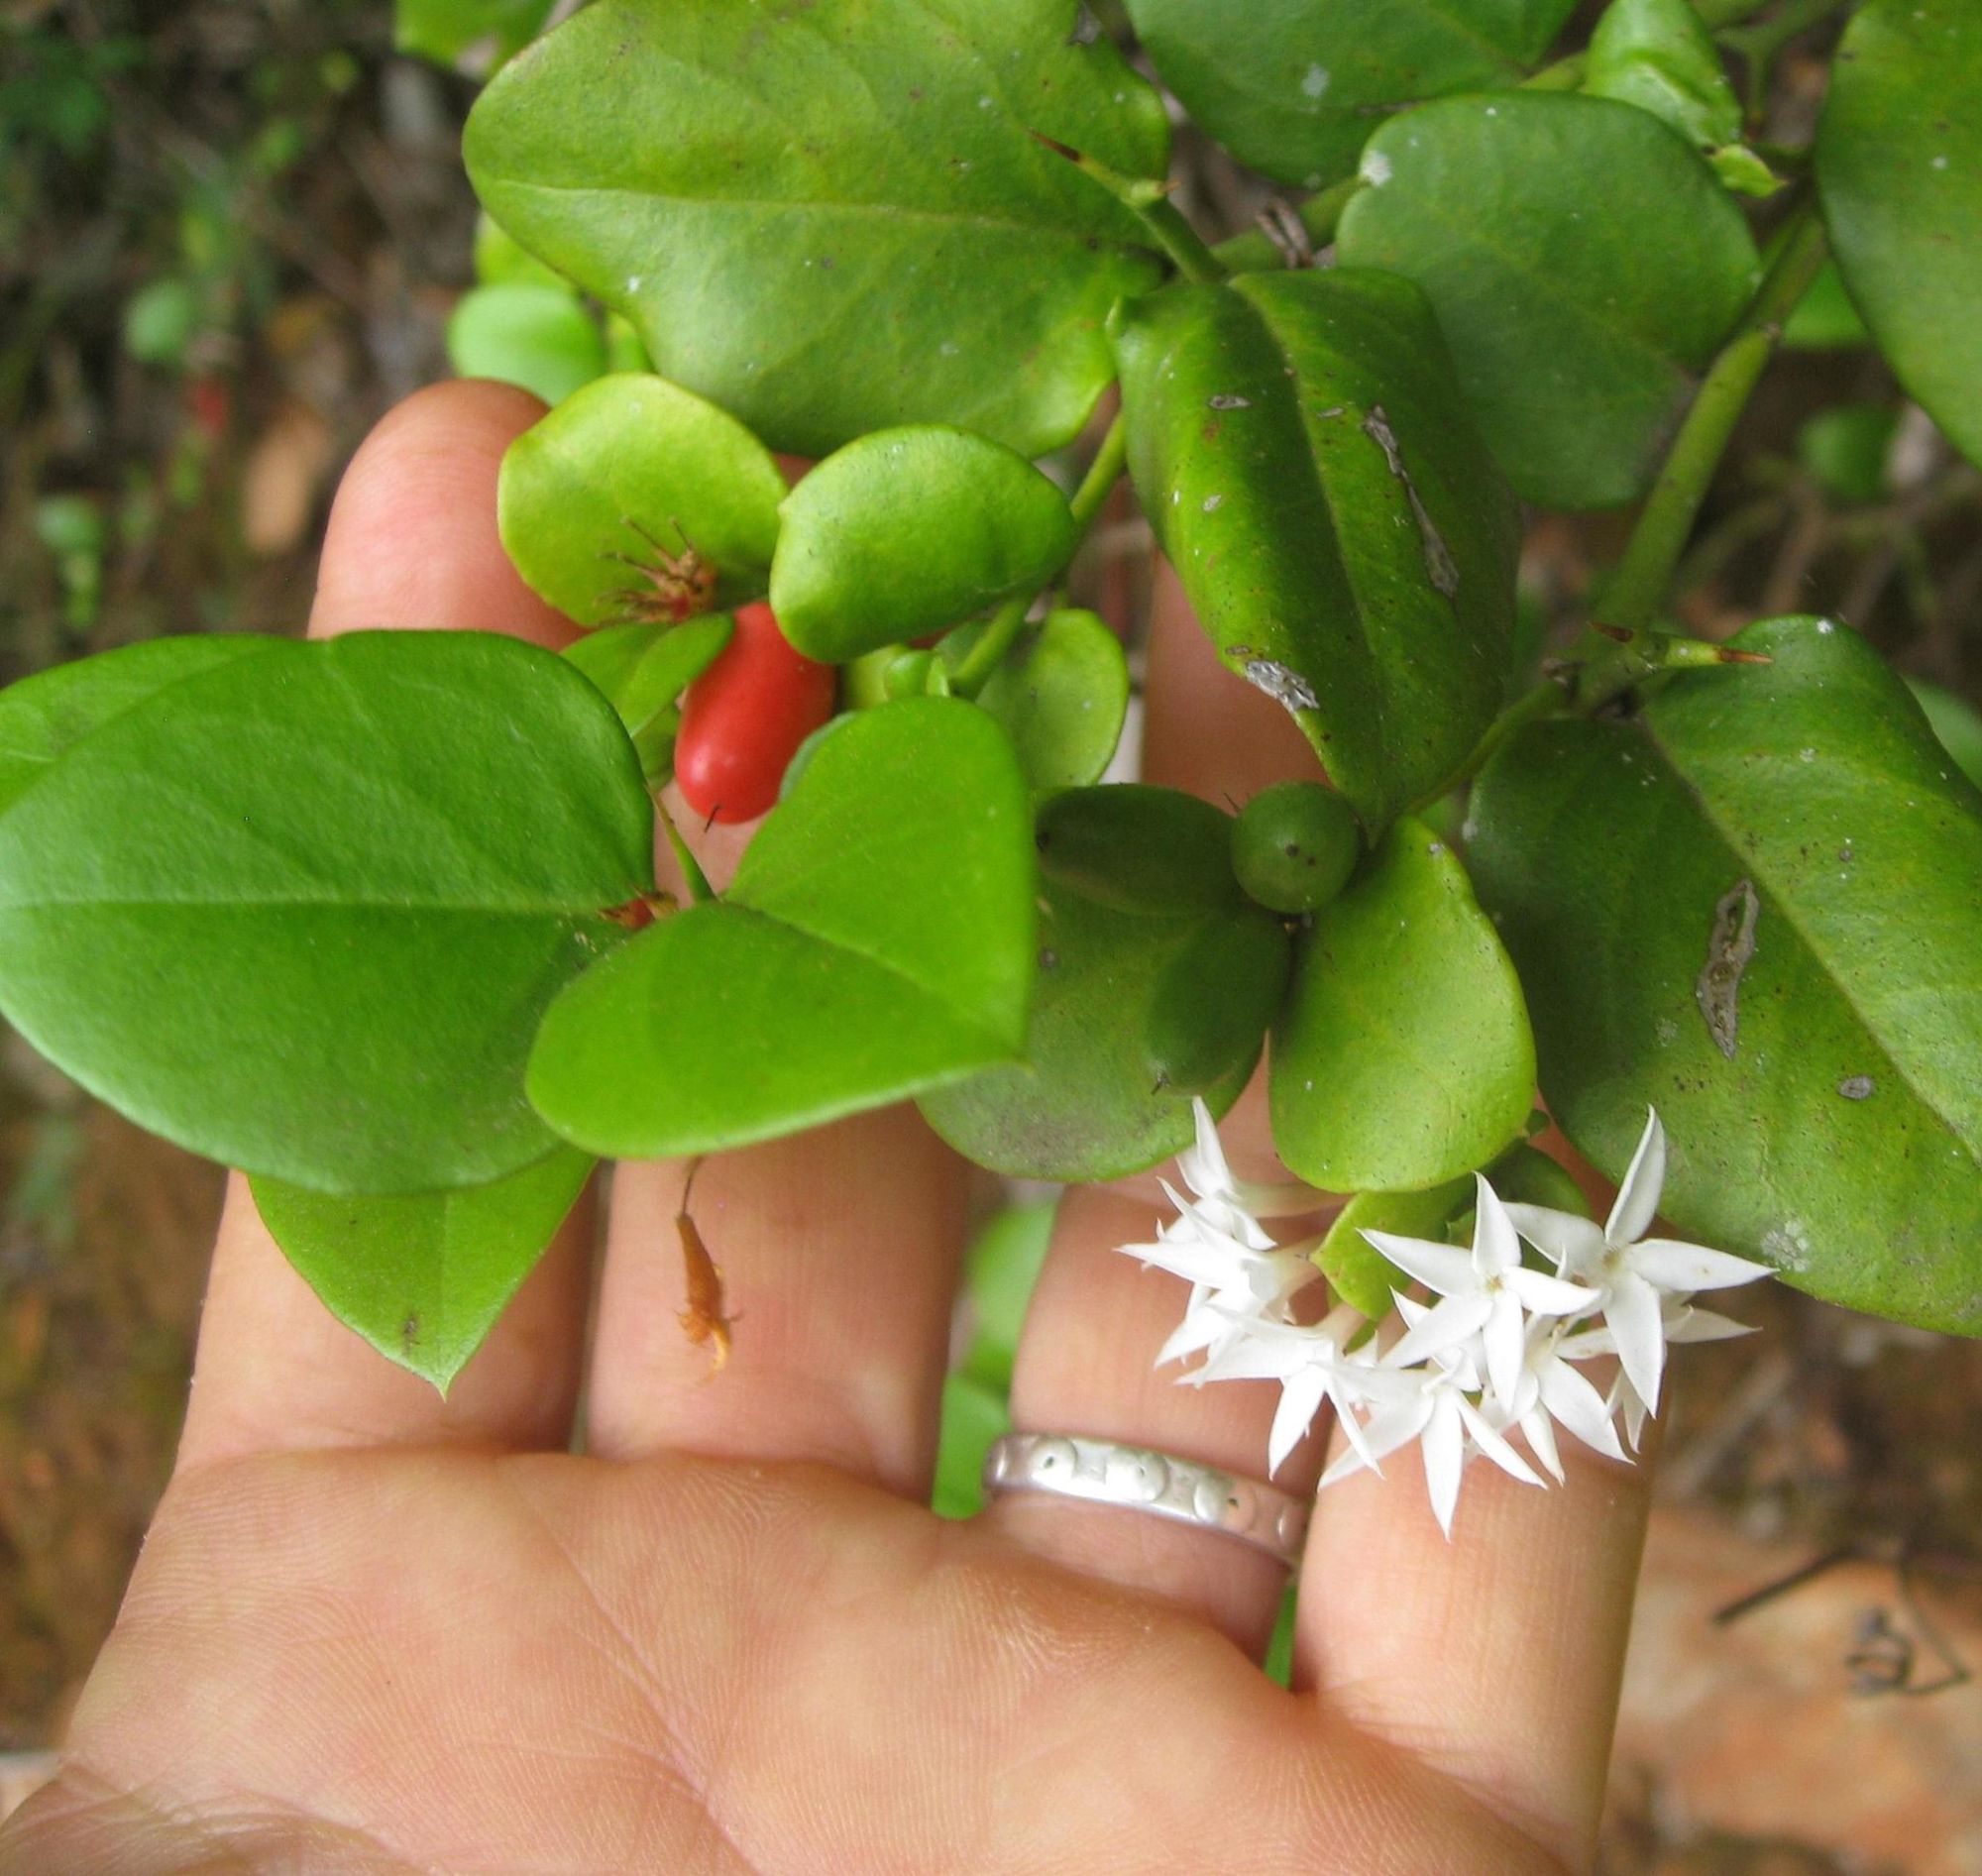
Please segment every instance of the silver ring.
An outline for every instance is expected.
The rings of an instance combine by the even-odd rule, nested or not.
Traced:
[[[1171,1454],[1101,1439],[1066,1434],[1013,1433],[996,1440],[987,1455],[982,1475],[986,1494],[1024,1490],[1150,1512],[1164,1518],[1235,1537],[1267,1553],[1288,1570],[1298,1566],[1311,1504],[1263,1481],[1245,1478]]]

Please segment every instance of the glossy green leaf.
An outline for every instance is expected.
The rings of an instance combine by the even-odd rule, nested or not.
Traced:
[[[714,614],[677,624],[634,622],[590,633],[566,649],[565,660],[584,673],[613,706],[629,735],[637,738],[670,712],[686,687],[719,655],[733,633],[733,619],[727,614]]]
[[[1153,988],[1143,1023],[1144,1062],[1163,1086],[1193,1095],[1222,1084],[1240,1062],[1253,1062],[1286,986],[1290,946],[1284,923],[1264,910],[1249,906],[1204,922],[1170,958]]]
[[[1634,722],[1554,722],[1525,729],[1490,765],[1475,794],[1474,868],[1530,990],[1548,1104],[1577,1147],[1613,1178],[1623,1172],[1651,1103],[1667,1126],[1670,1168],[1662,1210],[1681,1234],[1774,1262],[1789,1280],[1832,1301],[1950,1329],[1982,1333],[1982,795],[1961,776],[1900,682],[1862,640],[1825,620],[1782,619],[1751,628],[1736,642],[1775,661],[1678,679]]]
[[[1437,102],[1380,127],[1367,149],[1362,171],[1369,182],[1345,208],[1337,248],[1343,264],[1389,269],[1416,280],[1430,296],[1476,418],[1518,493],[1535,502],[1572,509],[1621,503],[1642,492],[1689,387],[1741,313],[1757,281],[1758,258],[1744,218],[1702,159],[1649,114],[1602,98],[1523,92]]]
[[[1420,1191],[1360,1193],[1352,1197],[1336,1217],[1313,1256],[1338,1298],[1376,1322],[1391,1313],[1393,1290],[1410,1290],[1412,1279],[1391,1265],[1362,1234],[1369,1229],[1444,1243],[1449,1222],[1472,1205],[1476,1188],[1472,1177],[1463,1177]]]
[[[450,363],[460,377],[490,379],[517,386],[554,405],[601,375],[606,366],[604,342],[597,323],[569,290],[531,283],[474,287],[462,297],[448,323],[447,344]]]
[[[946,628],[1018,594],[1034,592],[1058,573],[1070,556],[1076,539],[1071,512],[1056,487],[1024,457],[984,437],[944,425],[919,425],[872,432],[825,459],[785,497],[770,587],[770,602],[785,635],[798,650],[824,662],[840,662],[890,643]]]
[[[638,1158],[693,1155],[768,1139],[912,1094],[1018,1053],[1034,962],[1034,867],[1027,791],[1007,739],[986,715],[961,701],[915,698],[851,716],[817,745],[795,787],[759,828],[723,898],[662,919],[565,991],[548,1014],[528,1070],[530,1098],[560,1132],[596,1153]]]
[[[1871,345],[1871,337],[1850,298],[1833,260],[1825,264],[1785,324],[1782,344],[1790,350],[1820,350],[1853,349]]]
[[[1817,167],[1823,211],[1841,274],[1882,351],[1907,387],[1968,458],[1982,463],[1982,13],[1971,0],[1870,0],[1855,13],[1838,52],[1817,142]]]
[[[0,691],[0,812],[9,807],[76,742],[172,685],[266,650],[271,641],[263,637],[193,635],[145,641],[117,651],[55,667]]]
[[[937,1455],[931,1504],[937,1515],[951,1520],[974,1517],[983,1506],[982,1468],[992,1445],[1011,1428],[1011,1418],[1004,1396],[967,1374],[952,1374],[945,1378],[942,1390]]]
[[[778,505],[788,488],[773,456],[740,423],[701,397],[651,375],[613,374],[587,384],[511,444],[503,457],[498,488],[498,522],[504,549],[527,585],[574,621],[590,627],[652,615],[669,601],[668,581],[692,578],[696,565],[678,566],[690,554],[718,575],[713,599],[692,607],[730,606],[762,596],[778,533]]]
[[[923,1097],[921,1107],[938,1133],[981,1165],[1013,1175],[1060,1180],[1113,1178],[1149,1166],[1186,1147],[1194,1135],[1189,1095],[1159,1080],[1149,1062],[1145,1035],[1157,996],[1178,994],[1168,977],[1172,964],[1211,927],[1246,923],[1263,916],[1245,903],[1231,877],[1225,817],[1209,805],[1163,788],[1112,787],[1058,796],[1042,808],[1042,911],[1039,967],[1023,1060]],[[1240,1092],[1260,1049],[1257,1033],[1203,1095],[1214,1114],[1223,1114]],[[1060,831],[1079,834],[1080,865],[1060,865],[1049,816],[1057,809]],[[1208,1002],[1250,998],[1257,986],[1206,981],[1198,992]],[[1101,871],[1104,830],[1121,870]],[[1070,811],[1093,804],[1113,811],[1088,821]]]
[[[1128,304],[1115,322],[1133,478],[1144,505],[1225,664],[1290,710],[1344,795],[1375,825],[1436,787],[1469,752],[1500,704],[1512,624],[1518,514],[1466,415],[1451,366],[1421,295],[1405,281],[1366,272],[1336,270],[1240,276],[1228,286],[1177,285]]]
[[[1657,117],[1704,151],[1735,143],[1742,128],[1742,112],[1719,53],[1691,0],[1611,0],[1594,31],[1589,49],[1585,89],[1592,95],[1634,105]]]
[[[1909,678],[1908,684],[1936,737],[1970,781],[1982,787],[1982,716],[1970,704],[1943,688],[1923,680]]]
[[[1272,1041],[1269,1090],[1273,1140],[1288,1168],[1310,1183],[1338,1192],[1426,1188],[1484,1164],[1523,1131],[1535,1087],[1534,1047],[1515,971],[1454,855],[1421,823],[1399,822],[1352,886],[1315,916],[1299,944],[1295,980]]]
[[[333,1314],[391,1360],[428,1379],[444,1393],[486,1337],[577,1199],[595,1162],[590,1157],[560,1145],[543,1159],[488,1185],[387,1196],[332,1196],[258,1175],[250,1181],[261,1217],[291,1263]]]
[[[1574,0],[1127,0],[1139,39],[1163,80],[1185,105],[1194,121],[1253,167],[1284,183],[1315,189],[1348,172],[1374,124],[1405,102],[1507,85],[1542,56],[1574,9]]]
[[[994,1215],[973,1240],[965,1259],[966,1292],[970,1306],[971,1335],[963,1372],[1002,1395],[1009,1387],[1025,1317],[1050,1243],[1058,1201],[1050,1198],[1008,1207]]]
[[[451,66],[473,57],[479,66],[511,56],[539,32],[552,10],[553,0],[394,0],[394,41],[397,52]]]
[[[1128,664],[1120,639],[1095,613],[1074,607],[1052,610],[1007,659],[978,695],[977,702],[1004,725],[1018,751],[1029,782],[1036,791],[1081,787],[1099,782],[1121,740],[1130,693]],[[974,646],[982,627],[966,627],[943,641],[942,655],[954,662]]]
[[[142,1125],[214,1159],[324,1191],[383,1192],[485,1183],[542,1157],[554,1142],[522,1098],[522,1065],[540,1014],[558,987],[620,937],[599,914],[652,885],[651,811],[623,729],[597,691],[551,654],[508,638],[476,633],[376,632],[312,644],[276,640],[160,688],[70,744],[0,815],[0,1009],[46,1055]]]
[[[728,408],[775,447],[819,456],[872,429],[927,420],[960,423],[1035,456],[1074,436],[1111,375],[1100,322],[1116,297],[1152,284],[1159,270],[1139,220],[1109,192],[1033,137],[1035,130],[1133,175],[1161,175],[1167,165],[1167,126],[1157,97],[1105,39],[1075,35],[1076,0],[817,0],[797,9],[766,0],[599,0],[498,76],[474,109],[465,141],[470,174],[485,204],[521,242],[635,322],[658,371]]]

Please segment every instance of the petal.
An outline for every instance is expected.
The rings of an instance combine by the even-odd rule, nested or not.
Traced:
[[[1550,1416],[1590,1448],[1621,1462],[1626,1458],[1618,1442],[1605,1401],[1587,1378],[1560,1361],[1549,1364],[1541,1378],[1541,1398]]]
[[[1518,1481],[1541,1488],[1544,1482],[1476,1407],[1462,1395],[1454,1394],[1458,1414],[1464,1427],[1482,1454]]]
[[[1188,1310],[1179,1324],[1160,1348],[1153,1366],[1159,1367],[1185,1359],[1218,1343],[1238,1326],[1231,1316],[1207,1304],[1200,1308]],[[1200,1371],[1192,1379],[1215,1378]]]
[[[1709,1248],[1664,1239],[1649,1239],[1635,1245],[1628,1256],[1629,1268],[1662,1290],[1688,1293],[1742,1284],[1775,1274],[1772,1267]]]
[[[1499,1274],[1520,1267],[1520,1252],[1516,1230],[1503,1204],[1483,1175],[1476,1174],[1477,1192],[1473,1260],[1474,1269],[1482,1277]]]
[[[1479,1282],[1472,1256],[1454,1247],[1366,1228],[1361,1235],[1395,1266],[1439,1293],[1447,1295],[1478,1290]]]
[[[1461,1396],[1449,1389],[1439,1392],[1422,1436],[1422,1455],[1427,1488],[1434,1513],[1448,1541],[1464,1463],[1462,1424],[1460,1418]]]
[[[1383,1357],[1384,1364],[1392,1369],[1406,1367],[1433,1357],[1471,1339],[1486,1324],[1493,1308],[1492,1299],[1481,1292],[1446,1298],[1419,1320]]]
[[[1533,1453],[1558,1484],[1567,1483],[1548,1414],[1537,1407],[1521,1416],[1518,1423]]]
[[[1606,1247],[1602,1231],[1594,1221],[1564,1211],[1520,1202],[1507,1202],[1504,1208],[1520,1236],[1550,1257],[1565,1273],[1596,1268]]]
[[[1360,1446],[1337,1456],[1321,1482],[1327,1485],[1366,1467],[1378,1471],[1380,1460],[1419,1437],[1428,1421],[1432,1404],[1429,1397],[1421,1392],[1408,1401],[1381,1410],[1362,1424]]]
[[[1539,1314],[1551,1316],[1572,1316],[1590,1310],[1600,1302],[1600,1292],[1562,1278],[1521,1268],[1503,1273],[1502,1282],[1525,1306]]]
[[[1519,1298],[1511,1289],[1502,1287],[1492,1296],[1490,1312],[1482,1332],[1487,1373],[1493,1394],[1503,1406],[1512,1407],[1523,1370],[1526,1347],[1525,1322]]]
[[[1666,1333],[1668,1343],[1688,1343],[1717,1341],[1757,1333],[1753,1326],[1743,1324],[1711,1311],[1686,1306],[1675,1314],[1667,1324]]]
[[[1611,1245],[1633,1244],[1649,1229],[1655,1217],[1666,1173],[1666,1144],[1664,1131],[1655,1110],[1648,1110],[1648,1122],[1618,1192],[1605,1228],[1605,1236]]]
[[[1656,1409],[1664,1355],[1664,1333],[1658,1294],[1649,1283],[1628,1270],[1619,1274],[1606,1293],[1604,1314],[1617,1346],[1618,1357],[1637,1393],[1648,1409]]]
[[[1271,1426],[1268,1444],[1268,1476],[1269,1480],[1306,1434],[1326,1394],[1328,1378],[1326,1371],[1318,1367],[1308,1367],[1283,1381],[1281,1396]]]

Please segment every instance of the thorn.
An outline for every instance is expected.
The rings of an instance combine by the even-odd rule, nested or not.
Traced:
[[[1773,663],[1772,656],[1723,646],[1718,649],[1718,662],[1732,664],[1769,665]]]
[[[1626,644],[1632,643],[1637,635],[1628,628],[1610,625],[1597,621],[1592,621],[1592,629],[1617,643]]]

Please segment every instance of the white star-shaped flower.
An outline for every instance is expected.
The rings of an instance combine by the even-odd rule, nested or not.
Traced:
[[[1699,1245],[1643,1236],[1654,1221],[1665,1177],[1666,1146],[1662,1125],[1653,1110],[1604,1227],[1571,1213],[1520,1203],[1505,1207],[1518,1233],[1555,1261],[1562,1278],[1589,1285],[1595,1292],[1591,1308],[1601,1311],[1632,1388],[1649,1411],[1656,1411],[1668,1335],[1663,1316],[1665,1300],[1748,1282],[1773,1273],[1768,1266]]]
[[[1753,1328],[1711,1311],[1699,1308],[1680,1298],[1665,1297],[1661,1311],[1661,1335],[1666,1345],[1717,1341],[1754,1333]],[[1607,1413],[1623,1412],[1627,1445],[1634,1452],[1640,1448],[1644,1424],[1653,1411],[1621,1366],[1604,1408]],[[1564,1336],[1557,1351],[1562,1361],[1579,1362],[1619,1354],[1614,1332],[1607,1326],[1590,1325]]]
[[[1338,1457],[1321,1479],[1324,1487],[1367,1467],[1374,1469],[1381,1459],[1416,1438],[1421,1443],[1428,1494],[1440,1527],[1449,1540],[1463,1469],[1472,1453],[1483,1455],[1518,1481],[1538,1487],[1544,1483],[1469,1396],[1480,1388],[1478,1336],[1443,1343],[1414,1368],[1397,1366],[1399,1351],[1437,1312],[1399,1296],[1398,1307],[1409,1327],[1405,1338],[1381,1359],[1381,1368],[1412,1383],[1410,1393],[1377,1409],[1361,1429],[1362,1441]]]
[[[1310,1213],[1331,1202],[1331,1196],[1299,1181],[1266,1182],[1241,1179],[1233,1173],[1223,1152],[1216,1125],[1204,1100],[1194,1097],[1192,1107],[1195,1129],[1195,1144],[1177,1157],[1177,1167],[1184,1184],[1199,1202],[1231,1230],[1233,1216],[1250,1222],[1267,1218],[1298,1216]]]
[[[1555,1424],[1563,1425],[1588,1447],[1619,1461],[1627,1460],[1612,1423],[1612,1406],[1572,1364],[1595,1350],[1579,1351],[1578,1336],[1564,1322],[1539,1319],[1530,1324],[1523,1367],[1514,1401],[1508,1410],[1508,1424],[1518,1424],[1534,1455],[1559,1484],[1567,1482],[1554,1435]]]
[[[1479,1335],[1486,1373],[1496,1400],[1511,1411],[1524,1362],[1526,1311],[1545,1316],[1574,1316],[1597,1304],[1598,1292],[1563,1275],[1552,1276],[1521,1266],[1518,1238],[1507,1209],[1483,1176],[1477,1178],[1476,1227],[1471,1255],[1447,1245],[1367,1229],[1363,1236],[1395,1266],[1440,1294],[1442,1300],[1412,1326],[1386,1359],[1405,1367]]]
[[[1125,1254],[1190,1281],[1192,1289],[1182,1320],[1156,1357],[1158,1366],[1204,1351],[1216,1354],[1230,1344],[1249,1321],[1285,1321],[1288,1299],[1319,1274],[1306,1254],[1310,1246],[1276,1247],[1253,1218],[1236,1217],[1236,1233],[1209,1204],[1193,1204],[1164,1186],[1180,1215],[1160,1228],[1156,1242],[1117,1247]]]
[[[1368,1322],[1359,1312],[1343,1304],[1314,1326],[1257,1320],[1249,1323],[1223,1349],[1185,1379],[1194,1383],[1220,1379],[1266,1379],[1280,1380],[1282,1390],[1268,1441],[1268,1477],[1273,1476],[1307,1431],[1324,1400],[1332,1401],[1349,1443],[1376,1469],[1377,1457],[1369,1451],[1357,1413],[1377,1400],[1399,1405],[1417,1392],[1416,1380],[1378,1366],[1375,1340],[1352,1352],[1347,1345]]]

